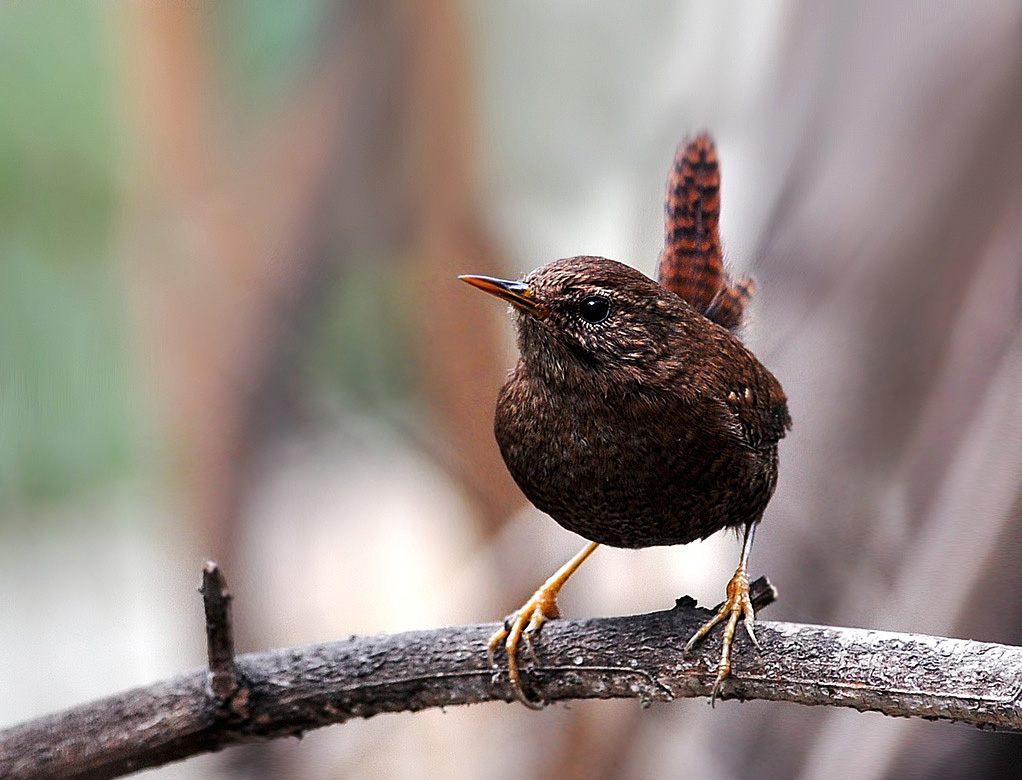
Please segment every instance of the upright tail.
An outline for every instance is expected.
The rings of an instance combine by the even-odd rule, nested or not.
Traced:
[[[665,245],[658,262],[657,279],[662,286],[676,293],[707,318],[730,330],[736,329],[742,324],[746,305],[755,291],[754,281],[746,276],[733,281],[724,268],[722,247],[719,235],[720,193],[720,169],[714,141],[706,132],[684,140],[677,152],[673,168],[668,178],[665,211]]]

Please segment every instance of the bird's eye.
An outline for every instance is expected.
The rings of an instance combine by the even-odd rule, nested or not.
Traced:
[[[579,302],[578,311],[580,317],[586,322],[595,325],[603,322],[608,318],[610,311],[610,301],[606,296],[600,295],[588,295]]]

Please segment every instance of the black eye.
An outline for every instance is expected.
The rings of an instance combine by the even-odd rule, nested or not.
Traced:
[[[600,324],[608,318],[610,311],[610,302],[607,297],[600,295],[589,295],[580,301],[578,307],[579,316],[588,323],[593,324]]]

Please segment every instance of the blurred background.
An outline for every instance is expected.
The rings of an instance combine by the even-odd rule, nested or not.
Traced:
[[[240,651],[503,617],[580,546],[580,540],[528,506],[504,469],[490,430],[496,391],[516,354],[504,307],[455,281],[464,272],[515,276],[553,259],[582,253],[609,256],[651,273],[661,244],[663,185],[678,141],[702,128],[716,135],[723,167],[723,241],[733,268],[759,281],[746,339],[787,388],[795,428],[781,446],[781,481],[753,550],[753,574],[768,573],[782,596],[762,617],[1022,643],[1022,6],[1015,0],[726,3],[412,0],[3,3],[0,15],[0,727],[204,664],[199,575],[207,557],[223,564],[234,596]],[[948,725],[776,703],[687,700],[643,710],[636,701],[578,702],[535,712],[503,704],[373,718],[144,773],[145,778],[964,778],[1018,776],[1022,738]],[[738,541],[727,535],[681,548],[598,552],[562,593],[563,612],[578,617],[666,609],[683,593],[716,604],[737,560]]]

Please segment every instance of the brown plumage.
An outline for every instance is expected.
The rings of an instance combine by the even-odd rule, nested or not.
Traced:
[[[695,311],[676,295],[630,267],[599,257],[577,257],[551,263],[523,279],[542,314],[515,308],[514,313],[521,357],[497,399],[495,435],[509,470],[529,500],[567,529],[593,541],[619,547],[684,544],[727,527],[742,527],[759,518],[775,487],[777,468],[776,444],[788,422],[785,398],[778,382],[737,338]],[[585,321],[580,302],[597,297],[609,303],[607,318],[596,324]]]
[[[490,654],[505,645],[512,691],[525,705],[537,706],[522,690],[517,660],[519,642],[530,641],[543,622],[558,615],[556,596],[566,580],[599,544],[632,548],[689,543],[725,528],[744,529],[742,555],[721,610],[688,643],[686,651],[719,621],[726,620],[722,653],[712,691],[714,698],[730,671],[730,648],[738,619],[743,618],[751,639],[753,614],[748,594],[747,564],[755,527],[777,485],[777,443],[791,425],[785,395],[778,381],[731,331],[741,324],[752,280],[731,281],[724,268],[718,231],[719,172],[712,140],[700,135],[682,147],[669,181],[665,248],[660,259],[659,284],[631,267],[604,258],[584,256],[555,261],[515,281],[468,275],[462,279],[511,303],[521,356],[497,398],[495,436],[510,473],[529,499],[563,526],[592,542],[546,582],[491,640]]]

